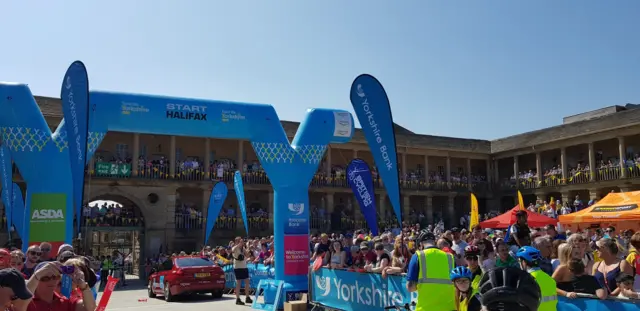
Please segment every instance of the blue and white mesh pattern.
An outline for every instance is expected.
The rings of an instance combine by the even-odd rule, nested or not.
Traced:
[[[252,142],[252,145],[255,151],[257,156],[261,163],[277,163],[281,164],[288,163],[293,163],[296,152],[288,143],[279,143],[257,142]]]
[[[327,148],[327,145],[302,145],[298,146],[297,150],[301,157],[304,163],[315,164],[319,164],[322,160],[325,152]]]
[[[39,129],[23,127],[0,127],[3,141],[9,148],[11,151],[41,152],[43,149],[52,138],[50,132]]]

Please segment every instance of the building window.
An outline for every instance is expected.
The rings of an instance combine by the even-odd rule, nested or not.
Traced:
[[[180,161],[182,158],[182,149],[180,148],[176,148],[175,153],[176,159],[174,160]]]
[[[141,144],[139,150],[139,154],[141,157],[146,159],[147,153],[147,146]]]

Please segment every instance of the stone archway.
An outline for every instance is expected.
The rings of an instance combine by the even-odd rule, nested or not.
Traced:
[[[89,191],[85,191],[85,199],[83,203],[84,206],[91,202],[98,200],[110,200],[120,202],[119,200],[129,203],[138,209],[143,218],[152,214],[151,209],[147,202],[127,190],[128,187],[97,187]],[[148,223],[146,220],[144,224]]]
[[[140,206],[130,199],[121,195],[107,194],[98,196],[94,196],[88,203],[90,209],[93,206],[100,208],[108,208],[110,214],[97,214],[103,218],[112,218],[112,221],[107,222],[105,219],[102,224],[106,226],[127,227],[139,227],[144,228],[144,214]],[[86,215],[91,211],[86,208],[83,212],[82,218],[91,218],[96,215]],[[103,201],[102,205],[94,202]],[[83,225],[87,225],[87,221],[83,221]],[[111,203],[106,202],[115,202],[115,204]]]
[[[93,256],[120,256],[124,263],[124,273],[139,275],[144,251],[146,227],[148,223],[145,218],[145,213],[144,202],[132,195],[119,191],[114,187],[109,191],[93,192],[87,199],[80,218],[81,224],[80,230],[82,238],[78,240],[78,245],[84,253]]]

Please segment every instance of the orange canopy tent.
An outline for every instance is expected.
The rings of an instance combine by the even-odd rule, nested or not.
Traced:
[[[516,214],[520,209],[519,205],[516,205],[514,208],[501,215],[485,221],[481,222],[480,225],[483,228],[487,228],[498,229],[507,228],[516,222]],[[533,228],[543,227],[549,224],[555,225],[558,221],[556,219],[535,213],[525,209],[528,216],[527,221],[529,226]]]
[[[563,215],[559,217],[560,223],[567,228],[578,229],[583,229],[586,227],[600,227],[613,226],[619,229],[632,229],[636,230],[640,228],[640,191],[616,193],[610,193],[595,204],[587,208],[571,214]]]

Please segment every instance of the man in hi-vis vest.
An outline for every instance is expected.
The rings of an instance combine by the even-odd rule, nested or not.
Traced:
[[[455,310],[455,290],[451,283],[449,273],[454,267],[454,260],[453,256],[439,249],[435,246],[436,242],[435,235],[427,230],[422,230],[415,241],[421,246],[421,250],[417,251],[412,257],[409,263],[407,277],[407,290],[410,292],[418,291],[418,296],[415,311],[448,311]]]

